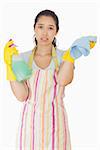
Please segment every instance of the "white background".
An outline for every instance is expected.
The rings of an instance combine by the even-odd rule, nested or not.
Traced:
[[[100,79],[99,80],[100,72],[100,68],[99,64],[100,64],[99,58],[100,52],[99,42],[100,42],[99,36],[100,20],[99,21],[100,15],[100,10],[99,12],[100,6],[98,2],[92,1],[87,1],[82,2],[78,1],[75,3],[72,1],[69,2],[65,1],[42,1],[37,0],[33,1],[21,1],[6,1],[1,3],[0,8],[0,53],[0,150],[15,150],[15,143],[16,131],[18,124],[20,112],[23,104],[16,99],[12,93],[9,83],[6,79],[6,71],[5,66],[3,60],[3,48],[5,43],[11,38],[13,38],[20,51],[21,52],[29,50],[33,48],[33,36],[34,34],[33,29],[34,19],[38,12],[44,9],[50,9],[54,11],[58,15],[60,23],[60,30],[57,36],[57,44],[60,49],[64,50],[68,48],[77,37],[88,35],[98,35],[98,42],[88,57],[82,57],[76,61],[75,66],[74,80],[70,85],[66,87],[64,102],[65,104],[66,110],[68,113],[69,125],[71,137],[72,145],[72,150],[100,150],[99,139],[100,139],[99,132],[100,134],[99,125],[100,127],[99,116],[100,112],[99,107],[99,99],[100,99],[99,95],[100,83],[99,85]]]

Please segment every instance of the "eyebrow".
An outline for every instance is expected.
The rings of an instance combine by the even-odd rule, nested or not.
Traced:
[[[48,25],[53,27],[55,26],[53,25]],[[37,24],[40,25],[45,25],[43,24]]]

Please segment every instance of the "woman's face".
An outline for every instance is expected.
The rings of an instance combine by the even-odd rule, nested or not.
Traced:
[[[35,33],[38,44],[43,45],[48,45],[52,44],[52,42],[54,38],[57,33],[56,29],[56,25],[54,19],[52,17],[48,16],[41,16],[38,20],[35,26]]]

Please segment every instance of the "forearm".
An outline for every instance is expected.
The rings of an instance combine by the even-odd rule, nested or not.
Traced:
[[[59,70],[57,78],[57,82],[59,85],[60,86],[66,86],[72,82],[74,71],[74,64],[70,62],[66,61],[62,62],[62,63]]]
[[[29,93],[27,92],[29,92],[27,84],[25,82],[11,81],[10,82],[11,88],[15,96],[18,100],[23,102],[24,101],[27,99]]]
[[[64,96],[64,94],[65,86],[58,85],[58,90],[57,95],[59,98],[63,98]]]

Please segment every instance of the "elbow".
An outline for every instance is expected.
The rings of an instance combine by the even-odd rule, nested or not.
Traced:
[[[71,84],[73,80],[74,76],[74,71],[72,71],[71,75],[68,81],[68,84]],[[67,85],[67,84],[66,83],[66,85]]]
[[[68,79],[64,82],[64,86],[66,86],[72,83],[73,79],[73,77]]]
[[[70,78],[66,84],[67,86],[67,84],[71,84],[73,80],[73,76],[71,79]]]
[[[68,77],[66,80],[58,81],[56,82],[61,86],[67,86],[67,85],[72,83],[73,77],[71,78],[68,79]]]
[[[27,98],[21,97],[16,97],[18,101],[23,102],[27,100]]]
[[[70,78],[69,79],[69,83],[68,81],[69,84],[72,83],[74,77],[74,73],[73,72]]]
[[[71,73],[69,77],[68,75],[66,78],[65,77],[63,81],[61,81],[62,83],[62,85],[66,86],[72,83],[74,77],[74,73]]]
[[[22,95],[16,96],[17,100],[21,102],[27,101],[28,97],[28,93],[27,95],[23,94]]]
[[[20,83],[16,81],[12,82],[10,82],[11,88],[14,95],[18,101],[22,102],[27,101],[27,100],[29,96],[29,89],[27,85],[23,82],[24,83]]]

